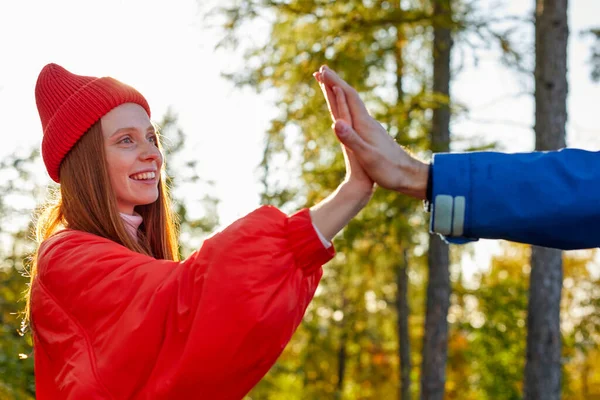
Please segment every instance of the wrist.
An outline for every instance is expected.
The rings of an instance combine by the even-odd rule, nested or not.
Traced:
[[[338,186],[337,195],[344,199],[346,201],[354,205],[359,210],[363,208],[367,205],[371,198],[373,194],[375,189],[375,185],[368,186],[361,182],[356,182],[352,180],[346,180]]]
[[[402,186],[397,191],[420,200],[424,200],[427,199],[427,187],[429,176],[429,171],[430,165],[414,158],[409,160],[409,163],[401,167],[401,175],[404,177],[401,182]]]

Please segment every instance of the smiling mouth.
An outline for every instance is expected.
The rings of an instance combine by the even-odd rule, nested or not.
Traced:
[[[131,179],[138,181],[153,181],[156,177],[156,173],[154,172],[145,172],[136,174],[130,176]]]

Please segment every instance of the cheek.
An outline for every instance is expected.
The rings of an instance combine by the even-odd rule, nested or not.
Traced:
[[[114,184],[121,183],[128,178],[128,168],[129,164],[127,158],[113,152],[107,152],[107,169],[110,181]]]

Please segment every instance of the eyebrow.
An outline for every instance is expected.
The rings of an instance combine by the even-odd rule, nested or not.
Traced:
[[[118,134],[127,132],[131,132],[132,131],[137,133],[138,129],[134,127],[126,127],[118,129],[109,136],[109,138],[111,138]],[[155,130],[154,126],[150,125],[146,130],[147,133],[152,133],[156,134],[156,130]]]

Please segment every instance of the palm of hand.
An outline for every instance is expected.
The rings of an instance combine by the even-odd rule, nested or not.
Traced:
[[[394,190],[398,190],[403,187],[405,178],[402,173],[402,161],[408,159],[408,155],[398,143],[392,138],[381,124],[368,114],[355,119],[354,129],[373,151],[364,152],[360,160],[371,177],[383,188]]]

